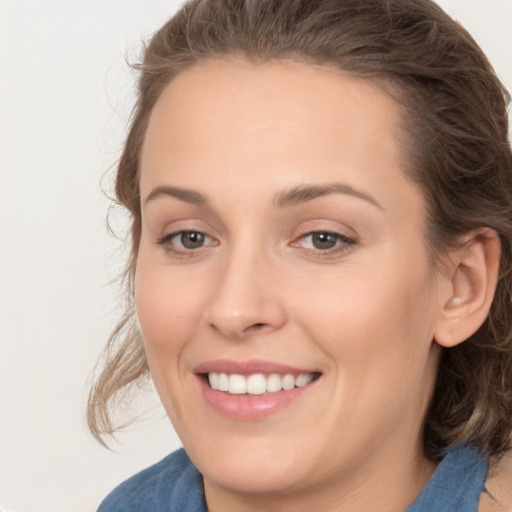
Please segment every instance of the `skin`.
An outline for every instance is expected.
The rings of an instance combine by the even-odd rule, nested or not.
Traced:
[[[487,492],[482,494],[478,508],[479,512],[512,512],[512,488],[510,484],[512,480],[512,454],[510,451],[501,457],[496,457],[490,458],[488,476],[485,485]]]
[[[162,402],[191,459],[203,474],[207,503],[210,511],[402,511],[415,499],[436,467],[421,451],[420,430],[433,385],[440,347],[433,341],[453,289],[452,274],[434,271],[426,247],[424,200],[418,188],[406,178],[400,142],[400,105],[371,83],[300,63],[258,64],[211,61],[183,73],[165,88],[151,115],[141,161],[142,232],[136,269],[136,303],[151,373]],[[246,361],[261,359],[322,372],[297,401],[277,413],[258,421],[241,421],[218,414],[203,400],[194,367],[215,359]],[[275,204],[283,192],[306,186],[318,187],[341,183],[344,189],[284,205]],[[206,242],[196,249],[183,249],[180,236],[161,238],[184,231],[204,233]],[[334,232],[334,249],[319,249],[312,244],[311,232]],[[174,197],[158,187],[176,187],[197,193]]]

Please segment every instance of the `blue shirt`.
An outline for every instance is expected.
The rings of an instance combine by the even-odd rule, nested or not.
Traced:
[[[168,456],[158,463],[133,476],[111,492],[99,507],[98,512],[206,512],[202,478],[200,473],[190,460],[184,450],[180,449]],[[459,445],[446,454],[420,495],[412,505],[404,512],[477,512],[480,494],[485,490],[484,486],[487,470],[487,460],[479,455],[476,449],[465,445]]]

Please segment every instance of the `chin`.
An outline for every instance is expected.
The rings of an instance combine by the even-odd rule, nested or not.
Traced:
[[[292,489],[301,479],[300,470],[303,466],[304,453],[298,450],[288,449],[284,446],[275,446],[275,441],[261,442],[246,439],[244,442],[234,443],[230,446],[226,446],[227,443],[221,443],[213,449],[209,445],[200,450],[193,450],[189,452],[190,457],[202,474],[204,478],[227,490],[233,492],[246,494],[277,493]]]

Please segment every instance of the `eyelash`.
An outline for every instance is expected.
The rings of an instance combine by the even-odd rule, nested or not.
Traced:
[[[326,257],[346,251],[352,246],[356,244],[357,240],[337,232],[325,230],[309,231],[297,238],[289,245],[293,247],[302,247],[304,251],[322,257]],[[171,253],[176,256],[184,257],[193,256],[198,250],[202,249],[206,246],[217,246],[219,242],[203,232],[194,230],[180,230],[162,236],[157,242],[158,245],[162,246],[166,252]],[[172,242],[176,237],[181,237],[181,245],[183,245],[183,235],[198,235],[205,240],[213,241],[213,243],[203,244],[195,248],[178,247]],[[300,243],[309,238],[313,239],[316,236],[325,236],[334,238],[335,246],[322,249],[311,247],[303,247]]]
[[[291,243],[291,247],[301,247],[300,242],[310,238],[313,240],[313,237],[318,236],[326,236],[334,238],[335,246],[323,249],[312,247],[303,247],[304,250],[319,256],[324,257],[335,255],[348,250],[349,248],[357,243],[355,239],[334,231],[324,230],[318,230],[314,231],[311,231],[298,237],[295,241]]]
[[[208,239],[214,242],[206,245],[218,245],[218,242],[213,239],[213,238],[202,232],[197,230],[182,230],[174,232],[165,235],[158,240],[156,244],[163,246],[164,250],[167,252],[177,256],[181,256],[185,257],[189,256],[193,256],[196,251],[203,248],[204,244],[196,248],[187,248],[185,247],[181,248],[172,243],[173,239],[177,237],[182,237],[187,234],[192,235],[190,234],[198,235],[206,240]]]

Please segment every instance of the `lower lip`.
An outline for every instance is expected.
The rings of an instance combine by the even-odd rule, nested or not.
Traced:
[[[226,417],[239,420],[254,421],[266,418],[282,410],[291,405],[301,398],[310,388],[316,381],[316,380],[305,386],[287,391],[282,391],[257,395],[251,395],[247,394],[241,395],[231,394],[215,390],[210,387],[202,376],[198,376],[201,384],[201,392],[207,404],[220,414]]]

